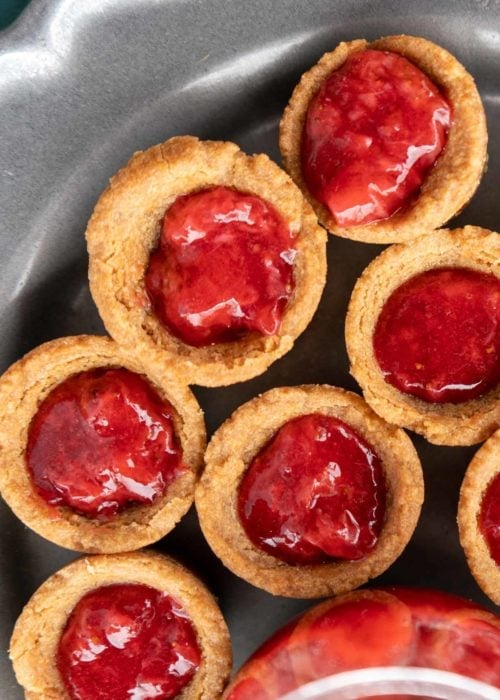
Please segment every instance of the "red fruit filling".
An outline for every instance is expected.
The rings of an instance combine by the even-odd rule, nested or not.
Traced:
[[[319,414],[312,414],[293,419],[282,426],[270,441],[252,461],[243,478],[239,489],[238,504],[239,517],[248,536],[255,546],[290,564],[302,565],[321,563],[331,559],[360,559],[373,549],[380,533],[385,513],[385,480],[380,460],[371,446],[351,427],[338,419]]]
[[[146,289],[154,311],[160,321],[170,332],[189,345],[198,346],[236,340],[252,332],[264,335],[275,335],[279,330],[283,314],[294,288],[293,265],[296,254],[295,242],[288,226],[273,206],[255,195],[246,194],[224,187],[216,187],[179,197],[165,213],[158,247],[151,254],[145,280]]]
[[[489,484],[482,499],[479,520],[479,526],[483,536],[488,546],[491,556],[496,564],[500,566],[500,471]]]
[[[414,647],[409,661],[409,665],[441,669],[472,677],[495,686],[500,686],[500,666],[497,661],[500,657],[500,618],[468,601],[455,596],[437,591],[406,588],[394,588],[389,591],[406,605],[412,614],[414,630]]]
[[[334,673],[373,666],[418,666],[442,669],[472,677],[495,686],[500,686],[500,619],[493,614],[457,597],[436,591],[414,589],[395,588],[385,591],[362,591],[332,600],[325,608],[324,604],[314,608],[269,639],[241,669],[227,694],[227,700],[273,700],[303,684]]]
[[[329,607],[318,615],[311,614],[304,626],[298,624],[293,639],[292,665],[298,682],[305,683],[325,675],[371,666],[402,665],[407,663],[413,635],[411,615],[406,607],[390,597],[380,593],[376,595],[361,596],[345,600],[336,605]],[[386,630],[385,634],[381,635],[381,630]]]
[[[201,653],[192,623],[183,608],[173,599],[164,593],[145,585],[133,584],[117,584],[98,588],[86,594],[73,609],[59,642],[57,660],[58,669],[71,700],[149,700],[155,698],[166,700],[176,697],[194,676],[201,662]]]
[[[307,186],[314,197],[327,206],[339,226],[347,227],[386,219],[406,204],[418,190],[443,149],[451,121],[451,107],[438,89],[421,70],[399,54],[375,50],[363,50],[350,55],[342,66],[325,81],[309,105],[304,127],[302,145],[302,170]]]
[[[29,470],[37,491],[49,504],[67,506],[84,516],[108,518],[127,507],[138,504],[150,504],[163,494],[171,482],[187,470],[182,463],[180,447],[174,431],[173,410],[169,403],[162,399],[148,382],[140,376],[125,369],[110,369],[100,368],[71,376],[53,389],[41,404],[29,428],[26,457]]]
[[[413,277],[396,289],[385,303],[377,322],[373,340],[375,356],[386,381],[401,391],[432,403],[458,403],[479,397],[495,386],[500,378],[500,280],[493,275],[464,268],[440,268],[426,271]]]

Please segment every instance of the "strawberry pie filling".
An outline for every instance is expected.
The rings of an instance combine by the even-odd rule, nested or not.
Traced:
[[[463,599],[436,591],[421,589],[392,588],[383,591],[367,590],[339,597],[317,607],[290,623],[267,641],[245,664],[225,696],[226,700],[275,700],[304,684],[335,673],[377,666],[416,666],[440,669],[472,677],[495,686],[500,686],[500,620],[495,615]]]
[[[252,461],[244,475],[238,492],[238,509],[240,520],[248,537],[256,547],[292,565],[318,564],[331,560],[344,559],[353,560],[363,558],[376,544],[384,521],[386,488],[381,462],[374,450],[353,428],[338,419],[320,414],[310,414],[293,419],[283,425],[269,442]]]
[[[171,482],[185,472],[179,444],[175,434],[172,408],[143,377],[123,368],[113,369],[101,368],[72,375],[54,388],[42,402],[30,425],[26,455],[27,465],[36,490],[49,504],[66,506],[83,515],[93,518],[108,518],[127,507],[139,504],[150,504],[163,495]]]
[[[115,584],[94,589],[81,598],[71,613],[58,645],[57,665],[70,700],[149,700],[155,698],[166,700],[178,697],[200,667],[201,653],[192,623],[182,606],[168,595],[146,585],[134,584]]]
[[[500,566],[500,471],[489,484],[482,499],[479,517],[479,526],[482,534],[488,546],[491,556],[496,564]]]
[[[394,291],[384,305],[377,322],[373,339],[375,357],[386,381],[402,392],[432,403],[458,403],[479,397],[497,385],[500,378],[500,280],[493,275],[465,268],[439,268],[426,271],[411,278]]]
[[[256,195],[247,194],[225,187],[219,186],[178,197],[165,213],[158,245],[150,257],[145,279],[145,285],[153,309],[160,322],[175,336],[193,347],[237,340],[249,334],[272,335],[279,331],[284,311],[294,290],[293,265],[296,255],[295,241],[288,226],[274,207]]]
[[[352,53],[342,66],[326,79],[309,105],[302,138],[302,170],[305,181],[312,195],[329,209],[337,224],[342,227],[367,224],[388,218],[407,204],[417,192],[445,146],[452,116],[450,106],[440,91],[421,70],[401,55],[391,52],[369,49]]]

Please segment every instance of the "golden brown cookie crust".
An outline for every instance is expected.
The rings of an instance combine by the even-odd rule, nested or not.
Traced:
[[[264,372],[270,364],[290,350],[296,338],[308,325],[318,305],[326,278],[326,235],[318,223],[313,211],[291,179],[265,155],[247,156],[233,143],[201,141],[193,137],[176,137],[136,155],[115,175],[97,203],[86,232],[90,261],[89,275],[91,291],[108,332],[119,343],[143,353],[158,355],[158,362],[175,363],[179,374],[185,382],[209,386],[225,385],[248,379]],[[224,185],[259,196],[274,205],[296,237],[297,256],[294,265],[295,290],[284,314],[279,332],[272,336],[251,335],[242,340],[203,347],[191,347],[170,333],[152,312],[144,285],[144,278],[150,255],[156,244],[163,214],[178,196],[216,185]]]
[[[348,308],[345,327],[347,351],[351,362],[351,373],[361,387],[366,401],[386,421],[412,430],[423,435],[429,442],[439,445],[472,445],[489,437],[500,424],[500,385],[481,397],[458,404],[432,404],[403,393],[385,381],[373,351],[373,335],[380,312],[392,292],[411,277],[430,269],[441,267],[464,267],[500,276],[500,235],[472,225],[461,229],[424,232],[420,238],[410,243],[390,246],[369,264],[355,285]]]
[[[383,422],[356,394],[325,385],[305,385],[273,389],[241,406],[215,433],[208,446],[205,459],[206,466],[196,490],[195,501],[203,533],[214,552],[231,571],[256,586],[276,595],[305,598],[320,597],[349,591],[381,573],[390,566],[401,553],[411,537],[418,519],[423,498],[423,479],[419,459],[411,442],[404,432]],[[346,561],[306,566],[291,566],[256,548],[246,535],[237,514],[237,496],[240,481],[250,462],[282,425],[295,417],[312,413],[319,413],[337,417],[349,424],[371,443],[381,459],[387,484],[387,500],[385,522],[376,547],[369,555],[358,561]]]
[[[475,455],[468,467],[461,487],[458,511],[458,521],[460,541],[465,553],[470,570],[477,582],[484,592],[495,604],[500,605],[500,568],[491,556],[488,546],[479,528],[478,519],[481,509],[482,500],[488,486],[500,471],[500,430],[497,430],[484,444]]]
[[[389,243],[413,240],[424,230],[436,229],[443,225],[466,205],[478,187],[487,160],[487,130],[483,106],[473,78],[457,60],[444,49],[424,38],[402,35],[385,37],[370,43],[362,39],[342,43],[333,51],[324,55],[315,66],[305,73],[295,89],[282,117],[280,128],[280,148],[285,168],[300,188],[315,210],[321,223],[333,234],[360,241],[375,243]],[[386,220],[352,227],[339,227],[329,210],[311,195],[303,178],[300,155],[303,129],[310,101],[330,74],[342,65],[350,54],[367,48],[399,53],[416,65],[442,90],[452,105],[453,115],[446,146],[425,180],[415,201]]]
[[[109,338],[94,336],[77,336],[58,339],[42,345],[11,366],[0,379],[0,493],[18,517],[28,526],[40,535],[61,546],[78,551],[111,553],[136,549],[156,541],[168,533],[188,510],[193,501],[195,483],[202,460],[206,442],[203,414],[191,391],[176,380],[175,370],[165,372],[165,365],[156,363],[151,359],[125,351]],[[129,508],[107,521],[99,521],[77,514],[67,507],[51,506],[36,492],[26,467],[25,454],[29,425],[40,404],[53,388],[70,375],[99,367],[123,367],[146,377],[162,398],[168,400],[174,409],[173,421],[188,471],[173,481],[164,495],[151,505],[140,505]]]
[[[169,557],[148,551],[109,555],[97,555],[80,558],[60,570],[48,579],[35,593],[25,607],[15,626],[10,645],[10,656],[18,682],[24,687],[27,700],[70,700],[55,663],[59,640],[70,614],[77,603],[86,593],[98,587],[120,583],[134,583],[143,584],[165,592],[181,604],[193,623],[202,654],[202,659],[199,669],[191,682],[179,696],[179,700],[215,700],[220,697],[231,668],[231,644],[228,630],[215,600],[201,581],[179,563]]]

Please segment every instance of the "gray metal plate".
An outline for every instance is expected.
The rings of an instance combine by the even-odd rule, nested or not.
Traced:
[[[373,0],[34,0],[19,21],[0,38],[0,371],[39,343],[66,334],[103,332],[103,328],[89,294],[84,229],[96,199],[110,177],[133,153],[176,134],[191,133],[203,138],[233,140],[248,152],[264,151],[279,162],[277,131],[278,119],[301,73],[341,40],[404,33],[423,35],[451,50],[475,76],[486,107],[490,131],[489,168],[473,201],[453,224],[476,224],[498,230],[500,223],[500,76],[500,5],[498,0],[422,0],[418,3]],[[231,388],[196,390],[211,433],[239,404],[272,386],[319,382],[357,389],[349,373],[343,338],[344,315],[352,286],[365,265],[383,248],[330,237],[328,282],[317,316],[291,352],[260,378]],[[458,541],[455,520],[458,492],[464,470],[476,449],[437,448],[412,435],[424,465],[427,493],[420,524],[404,555],[375,583],[435,586],[487,603],[468,571]],[[236,666],[277,627],[312,603],[275,598],[250,586],[226,571],[206,546],[193,511],[156,549],[177,555],[202,576],[219,598],[233,637]],[[0,507],[0,649],[1,653],[0,698],[14,700],[24,697],[14,679],[6,653],[12,627],[25,601],[48,576],[77,555],[48,543],[26,529],[3,503]]]

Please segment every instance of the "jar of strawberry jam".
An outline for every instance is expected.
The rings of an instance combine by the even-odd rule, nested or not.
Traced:
[[[405,667],[441,670],[450,675],[449,682],[458,686],[460,693],[432,695],[432,687],[416,686],[406,694],[389,695],[392,699],[415,698],[415,689],[420,699],[437,697],[454,699],[498,697],[500,682],[500,618],[467,600],[435,590],[393,587],[379,590],[362,590],[325,601],[290,623],[275,634],[243,665],[224,695],[225,700],[296,700],[300,698],[371,699],[386,697],[383,685],[359,686],[356,694],[343,693],[341,684],[338,693],[314,694],[314,683],[310,693],[302,694],[297,689],[304,685],[329,676],[364,669],[369,678],[370,670],[382,667],[396,667],[395,678],[404,677]],[[467,694],[466,689],[471,678],[480,683],[474,688],[488,691],[489,695]],[[374,680],[380,671],[373,671]]]

